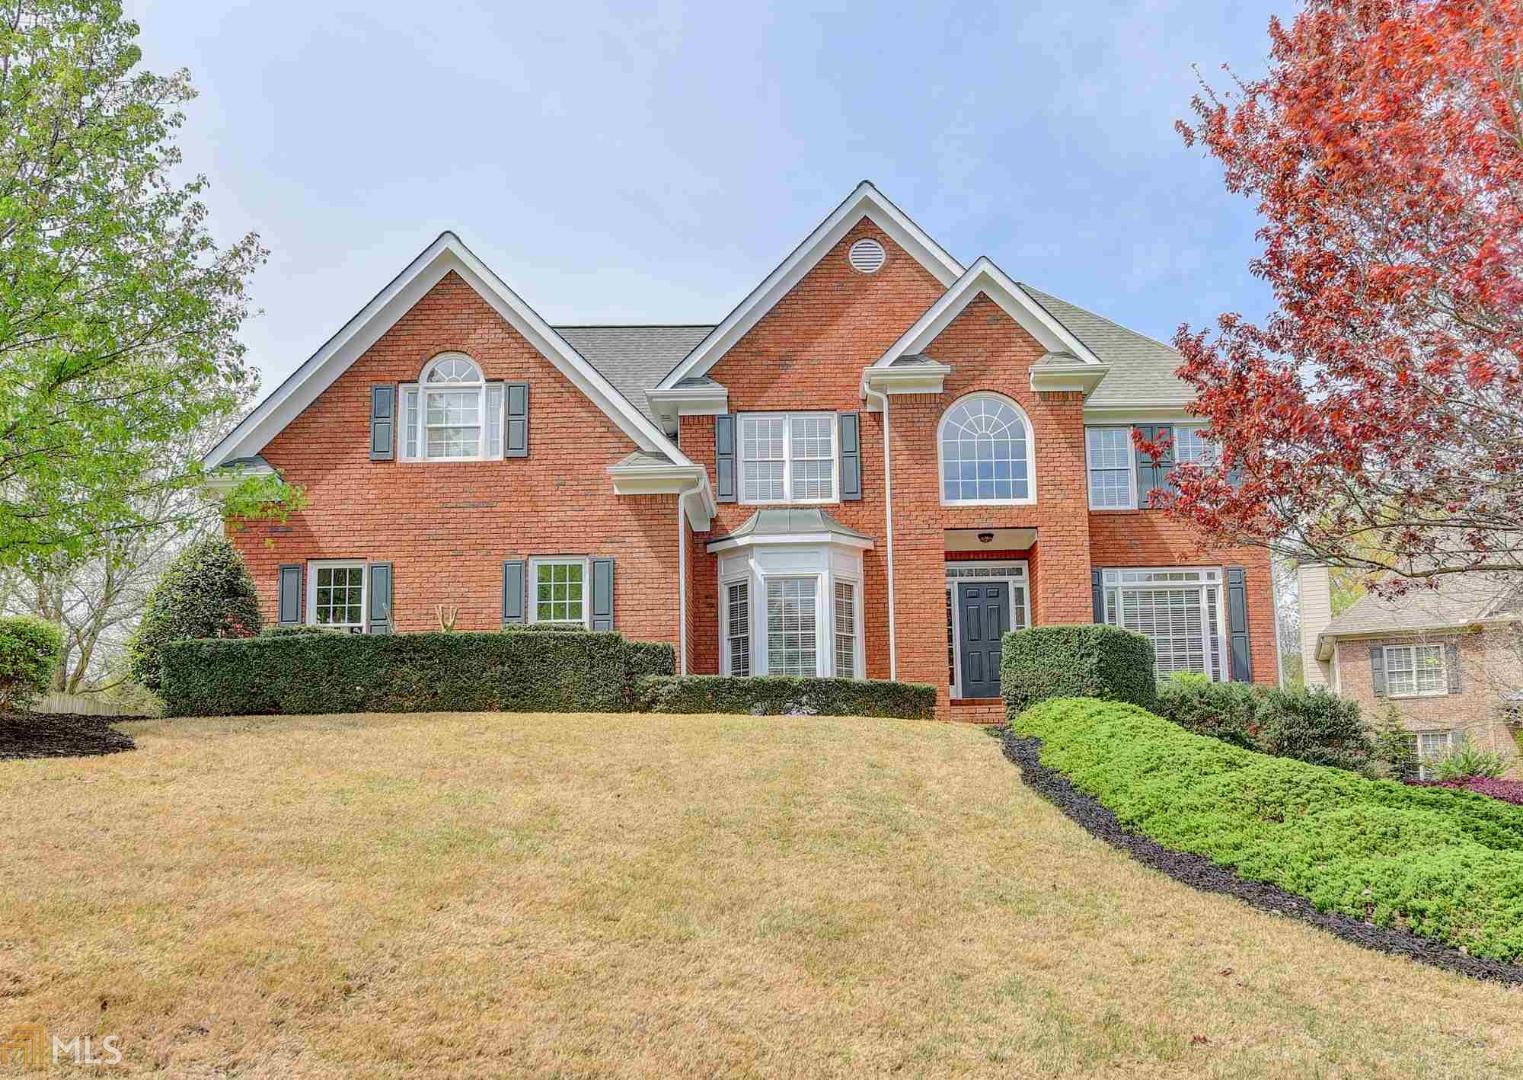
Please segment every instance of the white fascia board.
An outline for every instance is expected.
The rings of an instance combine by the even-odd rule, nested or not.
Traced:
[[[987,295],[1050,352],[1068,352],[1084,363],[1099,364],[1099,359],[1075,336],[1038,304],[986,256],[981,256],[872,366],[886,369],[902,356],[922,353],[980,293]]]
[[[647,391],[646,395],[652,409],[664,424],[670,424],[674,430],[680,416],[722,415],[728,412],[728,390],[722,385],[695,387],[680,387]]]
[[[943,392],[945,379],[954,369],[949,365],[937,361],[890,368],[870,367],[864,370],[862,380],[863,391],[891,395],[918,394],[939,394]],[[869,400],[869,411],[876,411],[878,406]]]
[[[873,540],[863,537],[852,537],[830,532],[815,533],[747,535],[739,537],[726,537],[710,542],[706,549],[711,553],[750,547],[786,546],[831,546],[870,551],[874,546]]]
[[[1092,364],[1077,361],[1064,364],[1035,364],[1029,370],[1030,387],[1035,392],[1059,393],[1064,392],[1078,392],[1087,396],[1098,386],[1110,369],[1109,364]]]
[[[700,495],[696,505],[690,500],[686,507],[691,525],[698,531],[707,531],[717,510],[706,471],[702,466],[674,464],[611,465],[608,470],[612,480],[615,494],[621,496],[663,495],[668,494],[681,495],[696,492]]]
[[[451,232],[444,232],[204,457],[203,463],[211,467],[229,459],[254,455],[306,408],[449,272],[455,271],[517,331],[626,433],[640,449],[663,452],[682,464],[692,464],[661,429],[636,408]]]
[[[1124,405],[1110,405],[1094,406],[1086,404],[1083,411],[1083,419],[1086,424],[1100,425],[1105,424],[1160,423],[1190,421],[1197,421],[1201,419],[1187,409],[1172,403],[1150,403],[1144,400]]]
[[[865,216],[930,272],[944,287],[952,285],[964,272],[964,267],[870,183],[864,180],[834,211],[662,380],[658,389],[673,388],[681,379],[705,375],[717,362]]]

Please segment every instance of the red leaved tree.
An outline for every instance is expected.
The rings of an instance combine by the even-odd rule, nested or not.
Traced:
[[[1194,122],[1178,128],[1223,164],[1228,189],[1257,200],[1264,250],[1251,269],[1272,286],[1276,309],[1262,325],[1224,314],[1213,333],[1182,328],[1174,341],[1224,459],[1218,469],[1181,468],[1172,508],[1223,540],[1264,543],[1295,558],[1422,578],[1475,569],[1523,570],[1523,3],[1513,0],[1310,0],[1289,26],[1273,21],[1268,76],[1196,96]]]

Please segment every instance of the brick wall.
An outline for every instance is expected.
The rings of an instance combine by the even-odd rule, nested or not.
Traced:
[[[277,566],[321,558],[373,559],[394,563],[394,614],[399,631],[438,629],[436,605],[457,606],[459,629],[487,629],[501,626],[501,564],[504,558],[540,555],[611,555],[616,559],[615,600],[617,626],[633,637],[676,641],[676,498],[672,496],[616,497],[606,468],[636,448],[628,437],[459,277],[447,275],[261,452],[289,481],[306,488],[310,506],[283,525],[256,524],[230,533],[251,566],[266,619],[275,619]],[[528,458],[485,462],[370,462],[367,406],[372,383],[414,381],[429,358],[450,349],[467,353],[480,365],[488,380],[522,380],[532,384]]]

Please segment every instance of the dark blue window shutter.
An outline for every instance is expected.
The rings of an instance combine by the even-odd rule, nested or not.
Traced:
[[[1245,571],[1242,566],[1227,567],[1228,619],[1230,654],[1230,673],[1232,681],[1247,682],[1252,681],[1251,655],[1250,651],[1247,612]]]
[[[1148,494],[1154,489],[1167,489],[1173,465],[1173,427],[1167,424],[1149,425],[1144,424],[1134,427],[1139,437],[1148,442],[1168,441],[1170,447],[1155,461],[1153,457],[1139,448],[1136,449],[1137,491],[1137,505],[1140,510],[1152,505]]]
[[[392,460],[395,456],[395,418],[396,386],[389,384],[377,384],[371,386],[370,399],[370,461]]]
[[[737,498],[735,450],[735,417],[731,413],[715,416],[716,486],[716,501],[723,503],[735,502]]]
[[[394,628],[392,615],[393,601],[393,568],[391,563],[372,563],[369,567],[369,581],[367,603],[367,633],[381,635],[393,633]]]
[[[504,457],[528,457],[529,420],[529,384],[521,382],[507,382],[505,386],[505,407],[506,425],[504,447]]]
[[[591,565],[592,573],[591,605],[591,629],[595,631],[610,631],[614,629],[614,560],[610,558],[594,558]]]
[[[303,577],[303,567],[299,564],[280,565],[278,585],[278,622],[282,625],[293,625],[302,623]]]
[[[1097,624],[1103,624],[1105,620],[1105,610],[1104,595],[1101,570],[1095,569],[1091,573],[1092,587],[1092,601],[1093,621]]]
[[[838,423],[841,500],[860,500],[862,496],[862,480],[859,426],[859,415],[856,411],[839,414]]]
[[[1384,647],[1377,645],[1370,648],[1370,663],[1372,678],[1372,685],[1374,696],[1381,699],[1387,695],[1387,688],[1384,659]]]
[[[503,580],[502,617],[504,625],[519,625],[526,622],[526,564],[524,560],[508,560],[503,563]]]
[[[1457,643],[1451,642],[1445,644],[1446,671],[1449,694],[1458,694],[1462,690],[1459,651]]]

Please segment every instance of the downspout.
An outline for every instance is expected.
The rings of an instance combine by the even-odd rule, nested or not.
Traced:
[[[679,675],[688,675],[688,555],[686,505],[688,498],[702,493],[704,482],[701,478],[691,486],[679,492],[676,503],[677,509],[677,525],[679,597],[679,621],[677,669]]]
[[[889,398],[886,393],[872,389],[864,379],[863,388],[864,397],[876,397],[881,405],[884,482],[888,624],[888,635],[890,670],[890,680],[897,680],[897,657],[896,634],[893,518],[892,507]]]

